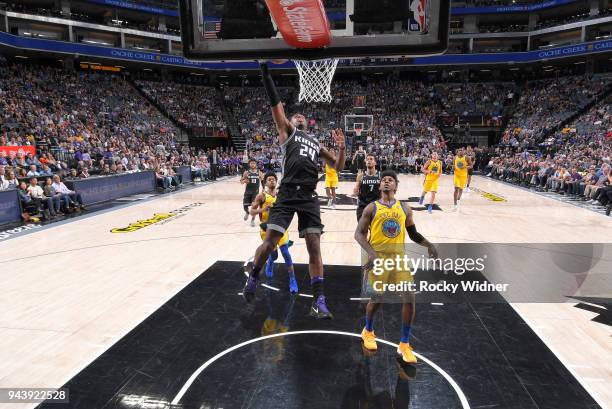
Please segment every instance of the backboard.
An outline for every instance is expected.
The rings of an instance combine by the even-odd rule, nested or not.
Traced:
[[[344,116],[344,120],[345,124],[344,128],[345,132],[350,133],[352,132],[358,134],[359,137],[363,132],[367,132],[371,131],[374,122],[373,115],[362,115],[350,114]]]
[[[180,0],[183,48],[186,58],[194,60],[231,60],[292,59],[309,60],[325,58],[340,58],[374,56],[417,56],[438,54],[446,51],[448,40],[449,10],[449,0],[315,0],[324,7],[319,8],[324,23],[329,25],[330,39],[323,48],[300,48],[289,45],[290,41],[279,34],[279,27],[270,14],[269,6],[295,12],[305,8],[301,3],[312,5],[312,0]],[[290,22],[309,28],[308,16],[293,13],[304,20]]]

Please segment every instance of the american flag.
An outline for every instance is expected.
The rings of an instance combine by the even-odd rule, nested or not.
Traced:
[[[204,22],[204,38],[207,39],[217,39],[218,37],[218,33],[220,32],[221,28],[221,20],[210,20]]]

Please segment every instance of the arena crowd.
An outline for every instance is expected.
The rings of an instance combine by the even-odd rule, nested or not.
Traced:
[[[0,62],[0,147],[35,147],[35,153],[23,151],[12,156],[0,151],[0,189],[19,189],[22,200],[53,217],[58,213],[83,210],[77,193],[61,185],[66,180],[154,170],[160,190],[174,190],[182,184],[177,167],[189,166],[196,181],[239,173],[251,157],[256,159],[262,169],[280,170],[281,152],[265,95],[259,86],[214,88],[169,81],[130,81],[127,77],[23,64]],[[296,88],[281,86],[280,91],[288,113],[301,112],[308,118],[308,128],[324,145],[331,146],[330,129],[346,127],[345,114],[371,115],[372,121],[364,120],[366,131],[359,137],[349,131],[349,149],[354,152],[360,144],[376,156],[380,168],[392,168],[401,172],[417,173],[434,150],[442,157],[445,172],[451,172],[453,153],[441,131],[441,118],[483,116],[489,126],[501,128],[504,112],[510,112],[500,143],[490,148],[474,147],[475,169],[508,182],[573,196],[610,209],[610,152],[612,132],[610,98],[599,99],[610,87],[612,77],[603,75],[582,75],[524,82],[447,82],[442,83],[388,79],[336,80],[332,85],[333,102],[328,105],[298,103]],[[176,124],[189,128],[201,126],[227,131],[229,117],[246,141],[246,152],[238,152],[231,148],[199,149],[189,147]],[[346,164],[351,168],[352,151]]]

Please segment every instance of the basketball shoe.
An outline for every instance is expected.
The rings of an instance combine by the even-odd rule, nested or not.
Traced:
[[[365,348],[370,351],[375,351],[377,350],[377,346],[376,339],[374,331],[369,331],[364,327],[361,334],[362,341]]]
[[[310,311],[310,315],[318,319],[333,319],[333,315],[329,310],[326,304],[325,295],[321,295],[312,303]]]
[[[397,352],[402,358],[404,362],[409,363],[417,363],[417,359],[415,355],[414,355],[412,351],[412,347],[407,343],[400,342],[398,347]]]
[[[257,288],[258,278],[257,278],[250,275],[249,276],[246,281],[245,285],[243,289],[243,298],[244,298],[246,302],[251,302],[255,297],[256,290]]]

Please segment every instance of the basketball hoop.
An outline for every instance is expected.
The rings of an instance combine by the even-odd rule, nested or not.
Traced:
[[[332,101],[331,90],[331,83],[338,63],[338,59],[325,59],[321,60],[314,60],[310,61],[304,60],[294,60],[297,69],[300,77],[300,86],[299,101],[308,103],[315,102],[325,102],[329,103]]]
[[[362,124],[355,124],[353,129],[357,138],[361,137],[362,133],[364,129]]]

